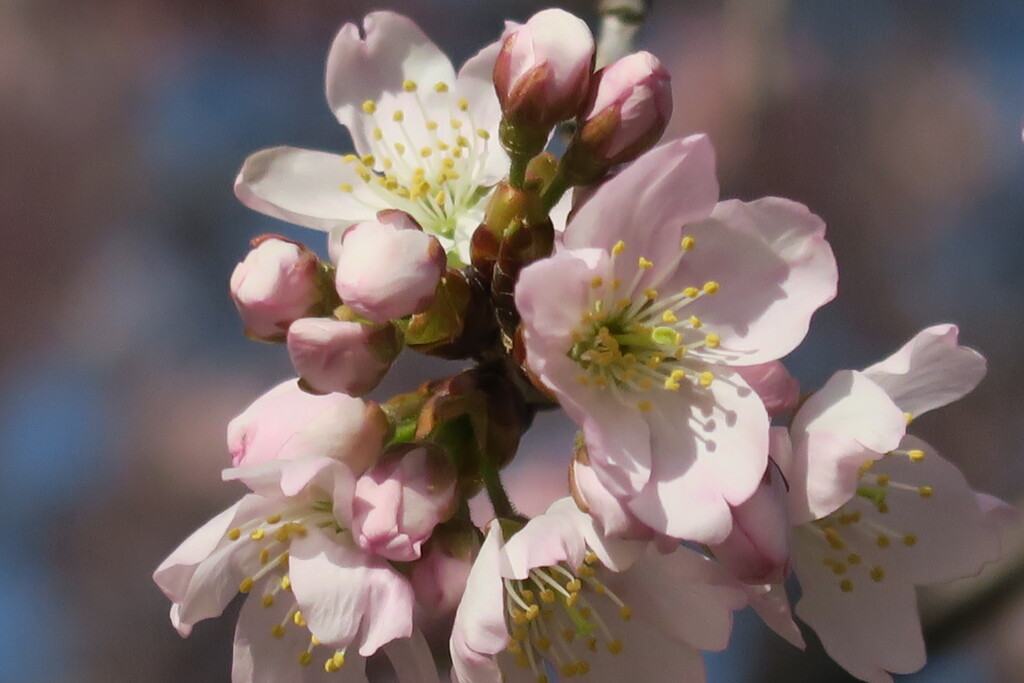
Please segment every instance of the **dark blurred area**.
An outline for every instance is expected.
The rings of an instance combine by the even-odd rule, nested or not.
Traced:
[[[231,195],[233,177],[246,154],[278,143],[341,151],[349,141],[324,104],[322,78],[327,46],[340,25],[381,7],[410,14],[458,64],[500,33],[505,18],[521,20],[553,3],[595,21],[595,3],[500,0],[89,0],[7,0],[0,4],[0,287],[0,523],[4,539],[0,572],[0,683],[47,681],[228,681],[233,616],[200,624],[188,640],[180,640],[167,619],[168,604],[149,578],[156,565],[188,533],[240,494],[220,480],[227,420],[291,371],[285,350],[245,340],[227,292],[227,278],[254,235],[276,231],[322,250],[324,237],[246,210]],[[968,399],[915,422],[915,430],[961,467],[975,487],[1016,502],[1024,491],[1024,232],[1024,5],[1018,1],[862,0],[658,0],[637,44],[658,54],[673,74],[676,110],[669,136],[709,131],[718,151],[723,197],[782,195],[805,203],[824,218],[841,268],[840,296],[816,317],[807,341],[789,360],[794,373],[811,389],[837,369],[862,367],[884,356],[929,323],[957,322],[964,342],[988,356],[990,375]],[[902,680],[922,683],[1024,681],[1024,602],[1012,579],[958,611],[938,609],[928,667]],[[740,617],[730,652],[709,657],[711,681],[846,681],[817,651],[795,652],[747,616]],[[563,421],[545,418],[508,476],[514,491],[530,489],[537,499],[520,501],[527,511],[539,511],[560,492],[521,485],[567,462],[572,433]],[[380,392],[383,396],[448,372],[447,366],[408,356]]]

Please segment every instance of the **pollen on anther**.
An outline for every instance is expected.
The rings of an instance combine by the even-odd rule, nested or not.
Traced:
[[[257,541],[263,539],[265,532],[263,528],[257,528],[250,533],[250,538]]]
[[[261,602],[264,607],[269,608],[273,606],[275,599],[273,594],[267,593],[269,594],[264,595]]]
[[[915,534],[911,533],[906,533],[903,538],[903,542],[905,546],[910,547],[914,546],[917,542],[917,538]]]
[[[637,406],[639,410],[643,412],[647,412],[651,411],[653,407],[650,401],[646,400],[643,400],[638,402]]]
[[[393,114],[392,119],[396,122],[400,122],[404,121],[404,112],[401,110],[396,110]]]
[[[449,87],[446,83],[442,82],[437,82],[434,87],[435,92],[440,93],[444,93],[449,91]]]
[[[909,459],[914,462],[918,462],[924,459],[925,455],[924,451],[918,449],[908,450],[907,454]]]
[[[919,497],[926,498],[930,498],[933,494],[933,488],[930,486],[922,486],[918,488]]]
[[[376,103],[371,100],[367,100],[362,103],[362,110],[367,114],[371,115],[375,113],[377,108]]]
[[[241,530],[238,528],[234,528],[229,531],[227,535],[230,540],[234,541],[239,539],[241,535]]]
[[[299,654],[298,659],[298,663],[302,666],[309,666],[312,661],[312,653],[307,651],[306,651]]]
[[[852,582],[848,579],[844,579],[838,583],[840,588],[843,592],[853,592],[853,586]]]
[[[625,242],[619,239],[613,246],[611,250],[611,254],[617,255],[623,253],[626,247]]]
[[[720,284],[714,281],[708,281],[703,286],[703,292],[706,294],[711,295],[716,293],[720,290]]]
[[[879,566],[874,566],[870,572],[870,577],[873,581],[877,582],[881,582],[884,578],[884,569]]]
[[[271,634],[274,638],[279,639],[283,638],[286,632],[284,627],[280,624],[276,624],[270,629]]]
[[[653,262],[641,256],[638,260],[638,267],[643,270],[649,270],[654,266]]]
[[[463,112],[467,112],[469,108],[469,101],[465,98],[459,98],[458,102],[458,106],[459,110]]]
[[[350,184],[346,183],[342,183],[341,185],[340,183],[339,189],[344,192],[352,192],[353,188],[354,187]]]
[[[890,540],[887,535],[881,534],[876,538],[876,544],[881,548],[888,548],[890,545]]]
[[[410,80],[405,80],[402,85],[404,92],[413,92],[417,90],[417,85],[414,81]]]
[[[678,321],[678,319],[674,313],[670,310],[666,310],[662,315],[662,321],[666,323],[674,323]]]
[[[904,415],[905,421],[907,425],[911,424],[914,418],[913,414],[909,412],[905,412]]]
[[[699,290],[694,287],[686,287],[682,293],[684,297],[692,299],[697,297],[699,294]]]
[[[693,315],[694,316],[690,316],[689,321],[690,325],[694,328],[697,329],[701,328],[703,324],[701,320],[697,316]]]
[[[623,643],[619,640],[615,639],[608,642],[607,647],[608,651],[613,654],[618,654],[622,651],[623,647]]]
[[[699,378],[699,382],[700,386],[705,387],[710,387],[714,380],[714,375],[709,371],[705,371],[700,373]]]
[[[706,335],[705,339],[705,343],[707,347],[712,348],[718,348],[720,344],[720,339],[719,335],[712,333]]]
[[[654,301],[658,296],[658,291],[652,288],[644,289],[644,296],[648,299]]]
[[[239,592],[245,594],[250,593],[254,586],[254,581],[251,577],[246,577],[240,582],[239,587]]]
[[[592,279],[590,283],[591,287],[595,289],[601,287],[603,283],[603,278],[597,276]]]
[[[695,239],[690,236],[684,236],[681,241],[681,248],[686,251],[692,250],[695,246]]]

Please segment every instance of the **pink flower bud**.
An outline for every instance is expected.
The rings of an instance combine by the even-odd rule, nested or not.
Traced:
[[[288,380],[270,390],[229,423],[227,431],[228,447],[234,466],[254,465],[274,460],[292,460],[306,456],[319,455],[333,458],[347,463],[357,477],[379,457],[388,428],[387,419],[378,404],[338,393],[319,396],[302,391],[296,380]]]
[[[506,37],[494,69],[495,88],[506,120],[512,124],[546,132],[558,122],[574,117],[586,98],[594,52],[593,36],[584,21],[562,10],[548,9],[537,13],[524,24],[517,27]]]
[[[763,364],[734,368],[761,399],[767,410],[769,416],[773,417],[791,412],[799,404],[800,392],[800,384],[788,371],[780,361],[773,361]]]
[[[456,470],[447,455],[438,447],[425,444],[404,444],[390,449],[375,466],[370,469],[357,481],[353,509],[353,534],[360,549],[393,561],[412,561],[420,557],[422,543],[428,539],[435,526],[450,517],[456,505]]]
[[[426,310],[432,302],[446,262],[444,249],[435,237],[425,234],[409,214],[396,210],[378,212],[377,221],[359,223],[346,230],[336,250],[336,288],[344,303],[360,315],[374,322],[382,323]]]
[[[403,347],[396,328],[390,323],[380,326],[364,323],[343,321],[327,318],[304,318],[294,322],[288,330],[287,340],[288,350],[295,370],[310,388],[321,393],[339,392],[353,396],[361,396],[377,386]]]
[[[761,484],[752,497],[740,505],[732,508],[733,518],[733,528],[729,536],[721,543],[711,547],[717,559],[741,581],[757,584],[782,582],[789,572],[791,539],[786,497],[787,489],[785,481],[777,465],[771,459]]]
[[[294,320],[309,315],[322,297],[319,287],[317,255],[303,245],[273,235],[265,235],[252,240],[253,248],[243,261],[237,265],[230,278],[230,293],[243,321],[248,335],[265,341],[283,341],[288,327]]]
[[[590,91],[574,146],[581,147],[588,158],[607,167],[633,160],[652,147],[661,137],[671,117],[673,106],[669,74],[655,57],[647,52],[639,52],[625,57],[599,71],[591,81]]]
[[[413,564],[410,578],[417,602],[434,616],[442,616],[453,612],[458,606],[464,593],[468,576],[480,547],[480,541],[477,533],[471,529],[464,532],[445,532],[446,525],[438,528],[425,546],[422,558]]]

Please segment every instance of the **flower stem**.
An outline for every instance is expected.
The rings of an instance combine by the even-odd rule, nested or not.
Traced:
[[[488,496],[492,504],[496,517],[507,518],[519,517],[507,494],[501,482],[497,466],[492,459],[484,457],[480,472],[484,482]]]
[[[512,155],[509,173],[509,183],[513,188],[521,190],[524,186],[527,167],[531,158],[521,155]]]
[[[544,192],[542,198],[542,206],[545,213],[549,215],[552,209],[558,202],[569,188],[570,184],[562,173],[557,173]]]

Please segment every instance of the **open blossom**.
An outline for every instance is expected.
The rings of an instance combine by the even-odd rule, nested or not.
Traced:
[[[801,205],[777,198],[719,204],[713,152],[707,137],[695,136],[653,149],[599,188],[576,211],[564,233],[562,250],[522,271],[515,302],[522,315],[527,364],[582,429],[595,471],[612,494],[626,501],[633,514],[656,531],[678,538],[711,542],[722,541],[731,527],[730,504],[740,504],[756,490],[767,465],[768,418],[764,405],[734,368],[776,360],[802,341],[812,313],[835,295],[837,272],[821,221]]]
[[[899,435],[890,450],[882,454],[863,451],[857,456],[847,447],[851,442],[872,443],[880,432],[878,425],[890,422],[894,402],[908,419],[962,397],[976,385],[986,371],[982,356],[957,344],[957,328],[944,324],[924,330],[894,355],[860,373],[839,373],[842,383],[860,374],[859,382],[872,384],[890,402],[854,402],[822,388],[831,403],[815,407],[813,395],[798,412],[791,427],[792,451],[777,453],[788,477],[794,524],[794,564],[804,595],[796,608],[797,615],[815,630],[828,654],[852,674],[866,681],[885,683],[893,680],[888,672],[909,673],[918,670],[926,660],[913,586],[969,577],[1000,555],[998,500],[974,493],[960,472],[929,445],[916,437]],[[830,471],[834,488],[846,498],[833,510],[835,496],[821,496]],[[801,523],[800,515],[817,508],[829,513]],[[808,408],[817,414],[810,423],[801,417]],[[819,432],[810,438],[806,432],[815,423]],[[809,499],[830,502],[819,508]],[[813,487],[805,482],[812,476],[818,479]],[[825,427],[842,432],[830,436]],[[846,384],[852,396],[858,388]],[[837,451],[844,454],[842,462],[834,456]],[[853,486],[848,481],[853,466]]]
[[[344,461],[358,476],[379,457],[388,428],[386,417],[378,405],[372,402],[337,393],[320,396],[309,394],[301,389],[295,379],[281,383],[263,395],[228,424],[227,437],[228,447],[234,466],[255,465],[278,460],[293,460],[312,455],[319,455]]]
[[[721,650],[728,644],[733,611],[746,604],[745,594],[720,567],[684,547],[666,556],[648,549],[646,543],[608,539],[599,533],[590,517],[579,511],[571,499],[561,499],[504,543],[499,523],[494,522],[470,574],[464,598],[457,611],[452,637],[453,679],[459,683],[497,683],[505,679],[546,681],[545,662],[563,677],[586,674],[594,681],[703,681],[704,668],[700,650]]]
[[[496,139],[500,113],[490,76],[501,44],[491,44],[468,61],[457,76],[449,60],[410,19],[390,12],[374,12],[365,17],[362,28],[350,23],[342,27],[332,46],[327,60],[326,93],[331,110],[352,135],[357,153],[344,156],[288,147],[266,149],[248,157],[236,181],[236,195],[251,208],[287,221],[320,230],[343,229],[355,222],[373,219],[378,211],[391,208],[405,211],[463,262],[469,263],[469,238],[482,219],[489,189],[507,173],[509,161]]]
[[[233,675],[235,683],[329,680],[324,674],[343,672],[341,681],[362,674],[364,659],[383,647],[405,683],[437,680],[426,642],[412,629],[413,593],[408,581],[385,561],[358,550],[349,532],[354,477],[346,465],[334,459],[313,456],[298,460],[273,462],[225,471],[225,479],[240,479],[256,491],[212,519],[184,542],[156,569],[154,580],[172,601],[171,620],[184,637],[198,620],[218,616],[238,593],[249,594],[240,615],[235,637]]]

